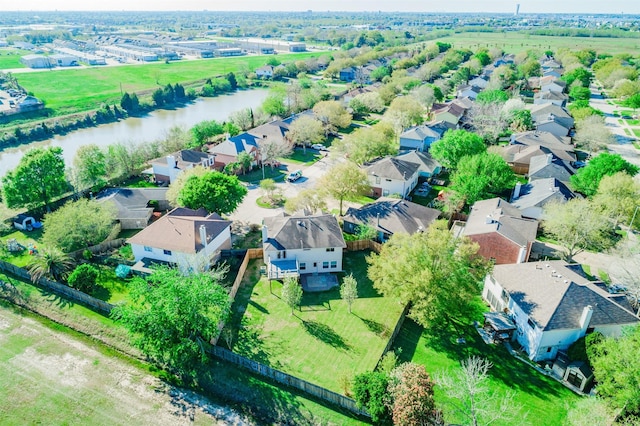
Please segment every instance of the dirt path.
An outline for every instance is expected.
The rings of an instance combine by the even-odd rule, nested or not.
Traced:
[[[63,333],[48,328],[32,319],[23,317],[8,309],[0,306],[0,416],[3,424],[34,424],[39,423],[109,425],[188,425],[192,424],[223,425],[244,425],[249,423],[230,409],[212,404],[194,393],[169,386],[143,371],[132,366],[118,358],[105,355],[83,342]]]

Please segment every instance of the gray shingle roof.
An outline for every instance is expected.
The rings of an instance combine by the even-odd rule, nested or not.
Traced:
[[[433,174],[437,168],[441,168],[440,163],[433,159],[430,154],[422,152],[416,151],[412,151],[396,156],[396,158],[405,161],[418,164],[420,172],[425,172]]]
[[[439,138],[440,134],[432,129],[427,125],[421,125],[419,126],[415,126],[408,129],[400,135],[400,138],[407,139],[422,141],[426,140],[428,138]]]
[[[404,161],[394,157],[386,157],[375,162],[367,167],[366,171],[368,175],[373,175],[396,180],[406,180],[411,178],[416,172],[419,169],[420,165],[413,162]]]
[[[97,202],[110,201],[115,205],[118,211],[118,219],[146,219],[154,208],[147,207],[149,202],[153,200],[166,200],[166,196],[167,188],[112,188],[103,191],[98,194],[96,198]]]
[[[622,306],[615,302],[615,298],[580,274],[563,261],[549,261],[515,264],[496,265],[491,275],[509,294],[512,300],[544,330],[569,329],[580,328],[579,321],[584,308],[589,305],[594,309],[590,326],[601,326],[611,324],[632,324],[638,322],[638,318]]]
[[[562,182],[569,182],[571,176],[575,174],[575,170],[568,162],[555,157],[551,154],[535,156],[530,159],[529,172],[529,179],[534,180],[550,178],[554,178]]]
[[[267,228],[268,236],[267,242],[263,244],[264,250],[285,250],[309,248],[317,248],[346,247],[342,232],[337,220],[334,216],[330,215],[300,216],[287,216],[281,215],[279,216],[264,218],[264,224]]]
[[[520,211],[501,198],[493,198],[493,199],[478,201],[473,205],[463,232],[465,236],[484,234],[496,232],[500,234],[522,247],[526,247],[528,243],[535,240],[539,221],[523,218]]]
[[[434,209],[428,208],[409,201],[389,198],[385,197],[356,209],[354,208],[349,208],[344,218],[344,222],[349,222],[360,225],[367,225],[372,226],[385,233],[389,234],[393,234],[401,232],[412,234],[420,230],[424,230],[439,217],[441,211]]]
[[[522,185],[519,197],[512,200],[510,204],[519,209],[525,209],[531,207],[541,207],[551,201],[568,201],[576,196],[566,185],[554,178],[548,178],[531,181],[528,184]]]

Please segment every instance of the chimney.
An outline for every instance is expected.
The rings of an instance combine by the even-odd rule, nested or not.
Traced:
[[[207,235],[206,228],[204,224],[201,224],[199,228],[201,242],[204,248],[205,247],[206,247],[208,242],[207,239]]]
[[[593,313],[593,309],[591,305],[588,305],[583,308],[583,311],[580,319],[581,335],[587,334],[586,333],[586,331],[589,325]]]
[[[551,154],[547,154],[546,164],[548,165],[552,163],[553,159],[553,155]]]
[[[268,238],[268,230],[266,225],[263,225],[262,230],[262,242],[265,243],[267,242]]]
[[[491,215],[487,215],[485,219],[485,223],[487,224],[491,224],[494,223],[494,220]]]
[[[171,155],[169,155],[166,157],[167,163],[169,168],[175,168],[176,166],[176,160],[175,156]]]
[[[513,199],[518,199],[520,195],[522,183],[518,182],[515,187],[513,197]]]

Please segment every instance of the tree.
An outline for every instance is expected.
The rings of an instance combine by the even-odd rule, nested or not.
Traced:
[[[301,145],[305,148],[313,144],[322,142],[325,138],[325,131],[321,122],[317,119],[308,115],[303,115],[290,124],[287,136],[293,143]]]
[[[590,98],[591,92],[589,88],[587,87],[579,86],[575,86],[571,88],[569,92],[569,96],[574,100],[587,100]]]
[[[200,122],[193,126],[190,130],[195,146],[200,146],[208,142],[211,137],[215,136],[220,135],[225,132],[222,124],[214,120],[206,120]]]
[[[55,281],[61,281],[66,279],[67,275],[73,264],[70,257],[55,246],[46,246],[38,249],[38,253],[28,261],[27,267],[32,281],[37,283],[42,278],[51,279]]]
[[[447,228],[446,221],[437,221],[428,228],[426,232],[411,235],[400,233],[394,234],[383,246],[380,254],[372,254],[367,260],[369,265],[368,274],[376,289],[385,296],[397,298],[403,303],[412,303],[410,316],[423,326],[448,324],[452,321],[463,323],[475,313],[474,307],[482,286],[483,279],[488,271],[488,263],[478,255],[478,245],[465,238],[456,238]]]
[[[476,426],[483,425],[488,425],[498,422],[506,424],[522,423],[524,416],[520,413],[521,409],[514,401],[515,392],[509,391],[503,397],[497,392],[492,392],[488,383],[488,372],[492,365],[488,360],[474,356],[461,362],[461,369],[451,370],[439,375],[436,381],[444,389],[449,401],[450,410],[465,418],[464,425]]]
[[[276,184],[275,179],[264,179],[260,181],[260,188],[264,193],[269,203],[272,203],[281,197],[281,192]]]
[[[352,304],[358,297],[358,285],[357,281],[353,276],[353,274],[349,274],[349,275],[343,278],[342,284],[340,288],[340,295],[342,299],[347,303],[349,313],[351,313]]]
[[[152,94],[152,99],[156,107],[161,107],[166,104],[165,98],[165,94],[162,88],[157,88]]]
[[[261,107],[264,112],[269,115],[273,117],[282,117],[286,116],[287,112],[287,108],[284,102],[284,96],[276,94],[270,94],[263,102]]]
[[[623,102],[623,106],[625,106],[633,109],[636,110],[640,107],[640,93],[636,93],[636,94],[630,96],[626,99]]]
[[[261,141],[259,145],[260,156],[260,160],[263,166],[267,164],[271,165],[272,170],[278,159],[289,156],[293,150],[292,144],[289,139],[282,140],[268,139]]]
[[[234,211],[244,198],[248,191],[238,180],[236,176],[230,176],[220,172],[214,171],[208,171],[201,175],[192,175],[187,178],[177,198],[178,205],[193,209],[205,208],[209,212],[215,212],[219,214],[228,214]]]
[[[385,113],[383,119],[390,122],[393,126],[397,133],[399,133],[414,125],[422,124],[424,120],[424,108],[415,98],[408,96],[401,96],[394,99]]]
[[[302,288],[298,282],[297,277],[286,277],[283,282],[281,294],[282,298],[285,302],[291,309],[292,316],[295,308],[299,306],[302,298],[303,292]]]
[[[515,132],[522,132],[534,129],[534,125],[530,111],[525,109],[513,111],[508,119],[511,130]]]
[[[109,202],[100,203],[92,200],[82,198],[76,201],[70,201],[57,210],[45,215],[43,221],[43,232],[42,241],[47,245],[55,245],[67,253],[98,244],[105,240],[115,228],[116,212],[115,206]]]
[[[442,138],[431,145],[430,152],[433,158],[437,160],[445,167],[452,169],[456,169],[458,163],[462,157],[469,156],[486,152],[486,147],[481,137],[473,133],[463,130],[446,131]]]
[[[598,384],[597,389],[599,394],[622,415],[636,413],[640,410],[640,358],[638,354],[640,347],[640,327],[636,326],[623,331],[622,338],[607,338],[595,346],[594,357],[592,364],[595,378]]]
[[[354,110],[354,114],[362,116],[372,113],[377,113],[383,111],[385,106],[383,101],[379,93],[375,92],[369,92],[358,95],[350,101],[349,106]]]
[[[498,138],[506,129],[509,122],[509,117],[502,111],[505,104],[498,102],[490,102],[488,103],[474,103],[468,113],[470,123],[475,133],[479,135],[490,144],[494,144]]]
[[[509,98],[508,93],[502,90],[495,89],[497,90],[485,90],[479,93],[476,99],[477,102],[482,103],[505,103]]]
[[[355,164],[351,162],[341,162],[330,168],[324,176],[320,179],[319,186],[333,198],[339,201],[339,210],[341,217],[343,213],[343,201],[356,196],[362,194],[369,189],[369,183],[365,172]]]
[[[104,153],[96,144],[90,144],[79,147],[73,161],[77,183],[82,190],[90,187],[103,186],[106,181],[106,158]]]
[[[146,355],[160,365],[185,378],[193,377],[198,365],[206,360],[205,346],[218,332],[218,324],[227,318],[230,311],[230,301],[228,293],[220,284],[220,273],[200,273],[184,276],[176,269],[163,267],[157,269],[145,278],[137,277],[129,282],[130,302],[112,309],[111,317],[123,324],[129,329],[134,343]]]
[[[612,154],[604,152],[592,159],[590,161],[586,167],[580,169],[571,177],[570,181],[574,188],[588,197],[593,196],[596,192],[600,182],[604,176],[609,176],[623,171],[631,176],[635,176],[638,172],[638,167],[626,161],[618,154]]]
[[[513,187],[516,182],[516,176],[506,162],[500,155],[491,153],[484,153],[475,155],[462,157],[457,165],[457,169],[451,177],[452,188],[467,200],[466,201],[469,205],[473,205],[476,201],[493,197],[498,196],[506,190]]]
[[[408,426],[437,425],[443,424],[440,413],[435,404],[434,397],[434,384],[424,366],[414,363],[404,363],[392,370],[390,376],[388,384],[388,390],[391,400],[391,410],[394,425]]]
[[[414,89],[410,92],[410,96],[417,100],[425,109],[429,110],[432,106],[436,99],[434,88],[428,85],[424,84]]]
[[[569,426],[600,425],[612,425],[615,421],[615,416],[604,400],[600,397],[588,397],[579,399],[567,413],[567,420],[566,424]]]
[[[203,176],[209,172],[209,169],[199,165],[192,168],[186,170],[179,174],[175,180],[169,185],[166,195],[167,200],[171,206],[179,206],[178,199],[179,195],[187,180],[192,176],[196,176],[200,177]]]
[[[349,127],[351,125],[352,117],[347,111],[346,109],[339,101],[322,101],[317,103],[313,108],[314,115],[323,125],[327,135],[336,133],[340,129]]]
[[[317,189],[303,189],[295,196],[288,199],[285,203],[285,211],[288,213],[293,213],[298,211],[305,210],[312,214],[318,211],[325,211],[327,208],[324,191]]]
[[[3,199],[8,208],[15,208],[22,207],[31,208],[48,205],[52,199],[65,193],[69,187],[65,177],[65,164],[62,155],[62,149],[58,147],[35,148],[26,152],[15,169],[8,172],[2,179]]]
[[[84,293],[91,293],[95,287],[100,272],[91,264],[81,264],[75,268],[73,272],[69,275],[68,284],[72,287]]]
[[[620,172],[610,176],[604,176],[600,182],[597,193],[593,196],[593,202],[597,209],[601,211],[613,221],[613,228],[616,229],[620,222],[630,225],[630,221],[640,198],[640,184],[625,172]]]
[[[255,119],[253,111],[251,108],[247,108],[235,112],[230,115],[229,120],[235,124],[239,128],[243,131],[245,131],[255,127]]]
[[[387,391],[388,381],[388,376],[380,372],[365,372],[355,376],[352,388],[353,396],[357,406],[360,408],[365,408],[375,423],[389,423],[389,418],[388,402],[389,396]]]
[[[250,171],[253,160],[253,157],[248,152],[244,151],[237,156],[237,158],[236,162],[240,165],[242,169],[242,173],[244,174]]]
[[[548,203],[544,206],[542,228],[565,248],[565,256],[569,261],[578,253],[588,248],[595,250],[600,250],[611,245],[609,235],[610,225],[603,215],[597,212],[589,200],[576,198],[565,203],[555,202]]]
[[[373,126],[369,127],[362,127],[358,128],[353,132],[342,139],[332,142],[336,152],[341,152],[352,161],[358,164],[362,164],[375,158],[397,154],[399,145],[395,132],[391,124],[384,122],[380,122]]]

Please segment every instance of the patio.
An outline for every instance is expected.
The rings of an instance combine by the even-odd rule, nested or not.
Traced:
[[[323,273],[321,274],[305,274],[300,276],[303,291],[308,292],[317,292],[326,291],[338,286],[338,280],[337,276],[330,273]]]

